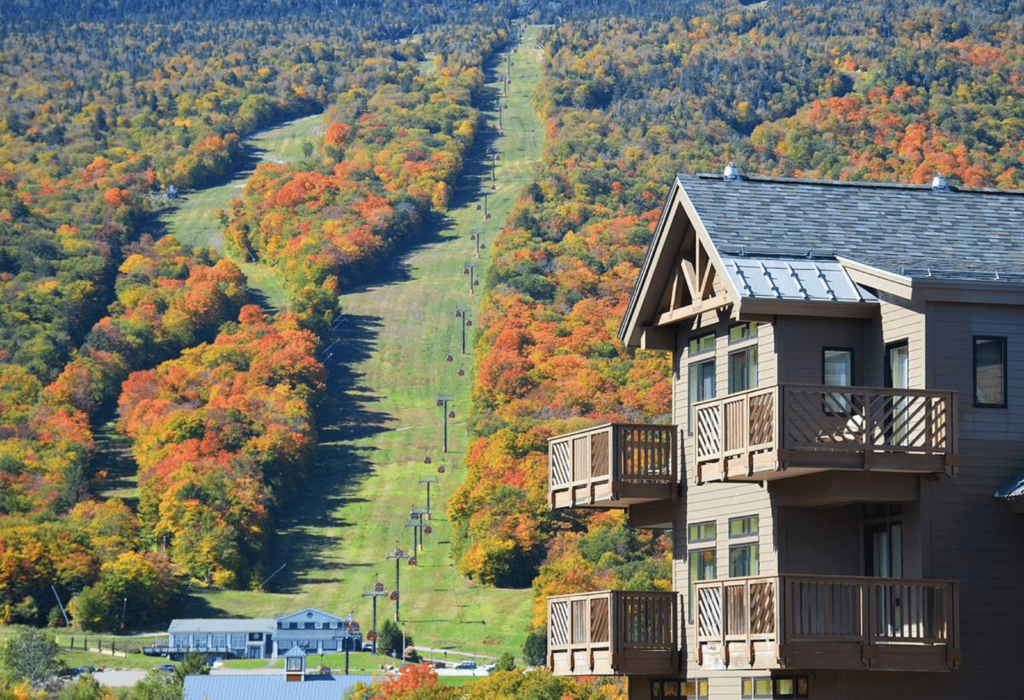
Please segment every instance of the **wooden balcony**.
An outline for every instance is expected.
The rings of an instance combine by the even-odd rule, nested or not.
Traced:
[[[854,470],[955,475],[959,460],[957,441],[956,392],[810,385],[778,385],[746,391],[694,404],[695,431],[691,462],[694,481],[763,481],[831,470]]]
[[[888,578],[781,575],[707,581],[695,583],[697,621],[694,642],[695,661],[702,670],[741,669],[802,669],[932,671],[954,671],[960,663],[958,604],[958,587],[955,582]]]
[[[677,674],[679,670],[680,650],[677,623],[677,593],[642,591],[602,591],[548,597],[548,667],[556,675],[596,675]]]
[[[624,508],[637,504],[661,500],[676,500],[678,496],[678,476],[675,426],[620,424],[607,424],[597,427],[551,438],[549,442],[549,503],[551,508],[574,507]]]

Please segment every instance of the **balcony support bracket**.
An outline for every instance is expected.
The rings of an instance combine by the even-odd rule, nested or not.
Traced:
[[[862,661],[867,668],[871,668],[872,667],[877,655],[877,650],[875,646],[870,644],[862,644]]]
[[[961,649],[947,648],[946,657],[946,665],[952,670],[956,670],[960,667],[961,661]]]

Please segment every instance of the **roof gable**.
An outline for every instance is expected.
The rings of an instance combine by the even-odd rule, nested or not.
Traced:
[[[338,617],[312,607],[308,607],[304,609],[278,618],[277,621],[279,624],[312,622],[327,623],[331,622],[340,623],[347,622],[344,618]]]
[[[674,335],[664,326],[733,304],[729,314],[736,319],[777,314],[871,316],[878,312],[875,288],[906,297],[1003,303],[1024,298],[1024,193],[878,183],[833,182],[779,178],[744,178],[734,175],[678,175],[673,183],[618,334],[631,347],[674,349]]]
[[[673,341],[662,327],[707,311],[722,308],[736,301],[736,290],[723,268],[716,250],[707,236],[699,216],[677,179],[671,188],[635,286],[618,335],[629,345],[657,349],[672,349]]]

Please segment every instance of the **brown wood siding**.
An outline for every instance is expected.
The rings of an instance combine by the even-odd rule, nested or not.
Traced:
[[[908,340],[909,362],[909,388],[919,389],[936,387],[926,387],[925,304],[918,302],[910,302],[881,294],[881,323],[871,325],[868,331],[866,366],[866,384],[872,386],[883,386],[885,382],[885,354],[884,349],[886,345],[904,340]]]
[[[780,543],[779,564],[781,573],[861,576],[863,567],[860,536],[862,508],[858,504],[824,509],[787,507],[779,508],[778,533]],[[828,553],[823,555],[823,542],[828,542]]]
[[[957,390],[959,397],[961,467],[957,478],[921,478],[918,499],[904,503],[904,567],[906,576],[960,580],[962,668],[949,674],[817,671],[811,682],[811,697],[850,698],[1016,697],[1020,686],[1012,668],[1024,649],[1024,601],[1020,582],[1024,580],[1024,515],[1018,515],[992,497],[995,490],[1024,470],[1024,309],[912,302],[883,297],[880,321],[786,317],[758,327],[759,385],[821,381],[821,348],[854,347],[856,384],[880,387],[884,382],[884,345],[908,339],[911,388]],[[759,520],[760,574],[807,573],[858,575],[863,573],[861,505],[821,508],[773,507],[770,490],[756,483],[709,483],[694,487],[689,473],[674,525],[674,587],[680,594],[679,616],[686,647],[681,678],[709,677],[711,698],[738,698],[742,678],[766,675],[744,670],[699,671],[692,657],[694,628],[689,624],[687,524],[712,520],[717,524],[717,577],[728,578],[728,518],[757,513]],[[1008,337],[1008,409],[973,407],[972,335],[996,335]],[[680,325],[675,363],[673,417],[680,430],[681,462],[689,467],[687,340],[712,328],[716,331],[716,394],[725,395],[728,385],[728,322],[707,325],[698,331]],[[647,697],[649,678],[631,684],[631,698]]]
[[[823,372],[823,348],[852,348],[854,352],[854,384],[864,386],[866,377],[866,340],[869,323],[861,319],[826,319],[810,317],[777,317],[775,335],[779,383],[821,384]]]

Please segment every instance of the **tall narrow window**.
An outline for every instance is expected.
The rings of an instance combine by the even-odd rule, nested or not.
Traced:
[[[822,377],[824,386],[848,387],[853,385],[853,349],[823,348],[823,365]],[[847,415],[852,413],[852,402],[850,396],[836,390],[826,396],[825,409],[827,414]]]
[[[694,359],[689,366],[689,409],[688,432],[692,435],[695,419],[693,405],[698,402],[715,397],[715,362],[713,354],[715,343],[715,337],[713,333],[689,340],[689,357],[692,358],[707,353],[712,355],[706,359]]]
[[[1006,407],[1007,380],[1006,365],[1006,337],[974,336],[974,405],[984,407]]]
[[[757,386],[757,347],[751,347],[729,354],[729,393],[734,393],[758,387]]]
[[[756,388],[758,383],[757,370],[757,349],[756,344],[748,344],[747,348],[729,353],[728,380],[728,390],[729,394]],[[729,345],[757,339],[757,323],[741,323],[729,328]]]
[[[688,618],[691,623],[694,619],[694,611],[697,605],[695,598],[695,582],[716,579],[716,553],[714,549],[690,550],[689,555],[689,593]]]
[[[759,576],[759,548],[756,539],[758,532],[759,519],[757,515],[729,519],[729,539],[742,538],[753,538],[748,542],[729,545],[729,577]]]

